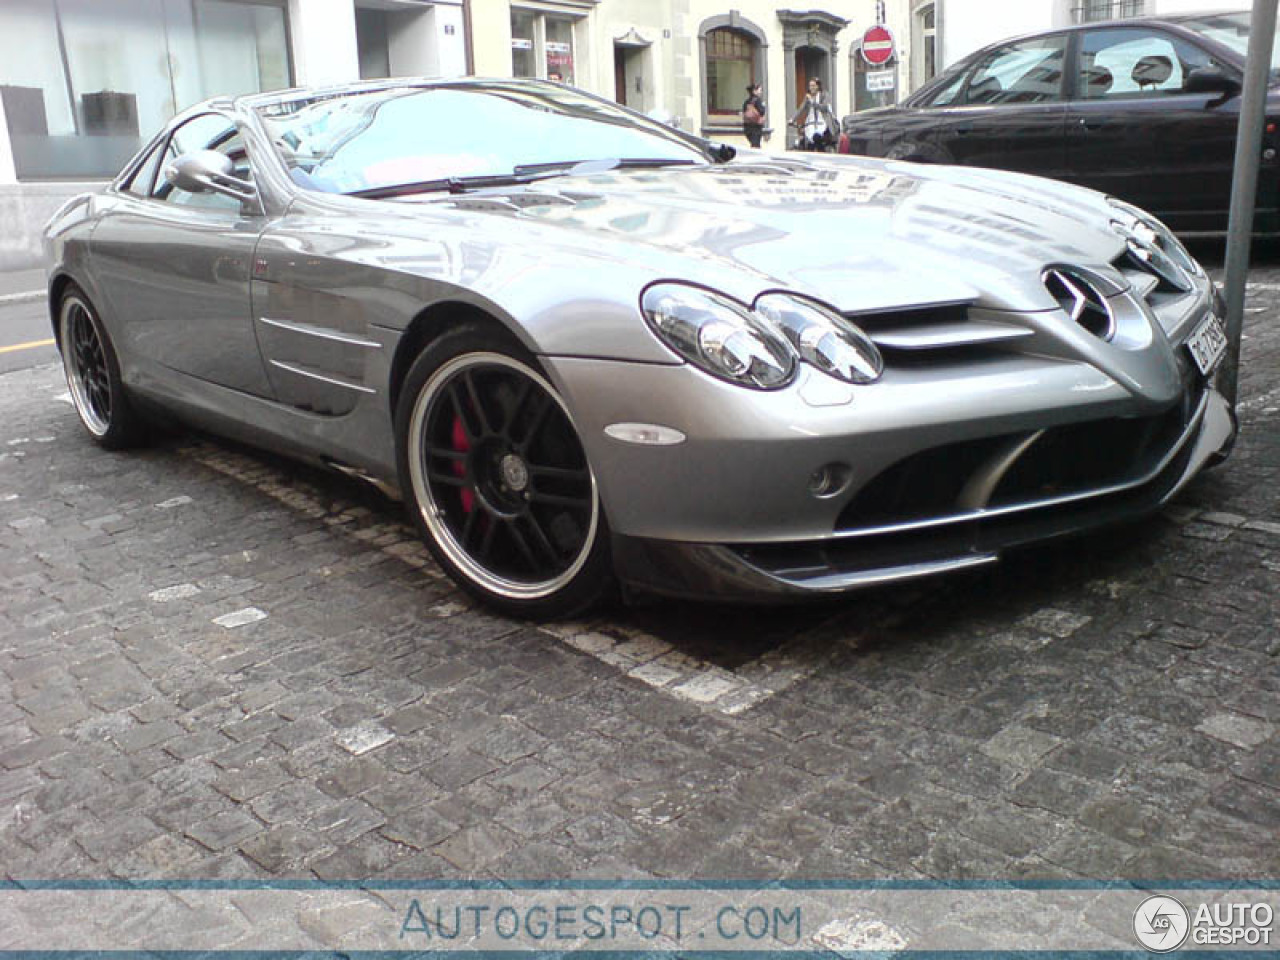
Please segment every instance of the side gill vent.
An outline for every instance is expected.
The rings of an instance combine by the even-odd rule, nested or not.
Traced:
[[[1083,271],[1064,267],[1054,267],[1044,271],[1043,280],[1047,289],[1068,317],[1092,335],[1103,340],[1110,340],[1114,335],[1116,328],[1116,319],[1109,301],[1097,282]]]

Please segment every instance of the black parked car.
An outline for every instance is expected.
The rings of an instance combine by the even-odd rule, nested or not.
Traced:
[[[1216,233],[1226,231],[1236,131],[1249,26],[1248,12],[1094,23],[1010,40],[984,48],[952,67],[900,105],[845,117],[843,125],[851,153],[918,161],[994,167],[1048,176],[1098,189],[1151,211],[1180,233]],[[1275,122],[1268,120],[1254,229],[1261,234],[1280,233],[1280,166]],[[1280,86],[1272,86],[1268,116],[1280,117]],[[1280,64],[1273,60],[1272,83],[1280,82]]]

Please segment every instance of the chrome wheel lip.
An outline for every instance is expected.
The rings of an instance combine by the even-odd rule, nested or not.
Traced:
[[[444,521],[442,508],[437,502],[426,476],[423,437],[427,419],[435,400],[455,375],[469,368],[488,366],[500,366],[527,377],[551,398],[573,427],[572,417],[558,393],[544,377],[524,364],[504,354],[493,352],[473,352],[453,358],[430,375],[415,401],[410,418],[408,437],[408,465],[412,489],[423,521],[436,543],[453,564],[472,582],[487,591],[508,600],[533,601],[549,597],[569,584],[585,566],[595,543],[599,523],[600,507],[596,479],[588,461],[587,470],[590,481],[591,510],[588,530],[581,549],[570,566],[553,578],[538,582],[517,581],[494,573],[473,559]]]
[[[87,371],[83,368],[76,350],[77,333],[75,326],[77,311],[96,339],[105,364],[105,345],[94,314],[86,302],[77,295],[71,294],[63,300],[59,316],[60,344],[65,376],[74,405],[83,424],[96,437],[103,437],[110,430],[109,411],[105,417],[96,409],[86,382]],[[109,373],[104,369],[101,373],[106,377]]]

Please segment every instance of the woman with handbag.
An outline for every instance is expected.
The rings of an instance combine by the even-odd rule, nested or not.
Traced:
[[[760,149],[766,116],[766,106],[761,97],[762,88],[760,84],[749,84],[746,89],[748,95],[743,105],[742,112],[743,133],[752,148]]]
[[[808,82],[808,91],[804,101],[790,123],[799,130],[799,150],[827,152],[834,143],[839,129],[829,102],[819,79],[811,78]]]

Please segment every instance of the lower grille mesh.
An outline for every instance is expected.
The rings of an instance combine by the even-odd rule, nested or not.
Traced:
[[[1143,418],[1112,418],[1047,429],[1006,472],[990,497],[990,508],[1013,506],[1132,482],[1152,471],[1179,439],[1200,397],[1188,390],[1185,401],[1160,414]],[[907,523],[958,513],[957,501],[975,473],[1022,435],[1010,434],[950,444],[922,451],[892,465],[867,484],[839,515],[836,532]]]

